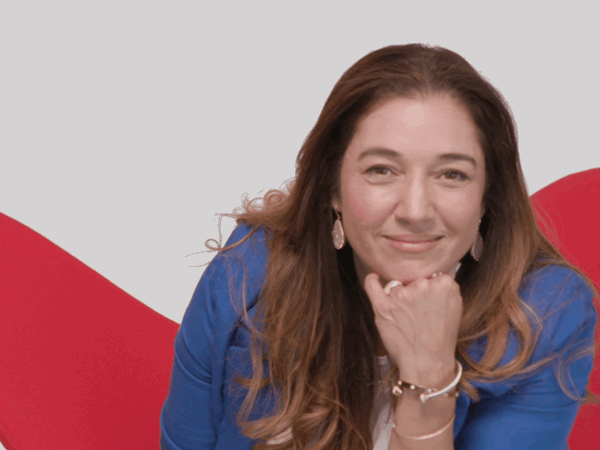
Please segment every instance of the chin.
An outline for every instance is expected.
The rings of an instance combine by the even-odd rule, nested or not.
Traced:
[[[386,283],[395,280],[402,282],[405,285],[409,284],[417,279],[421,277],[426,277],[430,275],[425,275],[425,273],[421,271],[407,270],[399,270],[401,271],[387,272],[381,272],[381,277]]]

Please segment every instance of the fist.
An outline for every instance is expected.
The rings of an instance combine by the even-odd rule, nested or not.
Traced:
[[[403,380],[432,387],[436,387],[454,373],[456,344],[463,308],[459,286],[451,275],[441,274],[427,278],[418,278],[406,286],[398,285],[389,290],[389,295],[382,287],[377,274],[371,273],[365,279],[365,289],[373,308],[376,327],[387,351],[396,362]]]

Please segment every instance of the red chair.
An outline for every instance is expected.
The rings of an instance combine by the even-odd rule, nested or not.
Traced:
[[[600,292],[600,167],[566,176],[535,193],[531,198],[538,224],[548,238],[568,260],[582,270]],[[600,405],[586,405],[581,407],[568,443],[572,450],[598,448],[600,444]],[[589,389],[600,395],[600,350],[596,348],[596,358],[589,385]],[[596,329],[596,340],[600,339],[600,325]]]
[[[62,450],[159,449],[159,413],[168,390],[173,354],[173,344],[178,325],[133,298],[84,264],[37,233],[0,213],[0,441],[7,450],[29,450],[58,449]]]

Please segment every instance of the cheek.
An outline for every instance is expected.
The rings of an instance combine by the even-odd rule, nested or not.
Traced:
[[[478,197],[474,195],[468,196],[459,196],[452,199],[448,198],[443,203],[444,215],[448,223],[452,224],[456,231],[462,234],[471,234],[475,233],[479,226],[479,221],[481,210],[480,206],[481,202]]]
[[[348,186],[353,186],[346,193],[346,199],[352,221],[358,226],[368,226],[380,222],[385,219],[389,209],[390,199],[383,192],[376,190],[371,186],[365,186],[362,180],[349,180]]]
[[[353,221],[359,225],[363,225],[368,224],[371,213],[365,194],[358,191],[350,191],[348,197],[348,204]]]
[[[451,216],[451,221],[457,228],[464,229],[472,227],[473,221],[477,216],[474,211],[470,208],[456,208],[458,209],[451,210],[447,213]]]

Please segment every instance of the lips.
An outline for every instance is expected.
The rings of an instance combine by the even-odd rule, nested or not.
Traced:
[[[391,236],[386,236],[388,239],[399,242],[414,243],[430,242],[441,238],[441,236],[429,235],[418,236],[408,235],[389,235]]]
[[[388,241],[392,247],[401,252],[406,253],[422,253],[428,251],[436,246],[441,238],[440,236],[412,236],[403,235],[399,236],[387,236]]]

